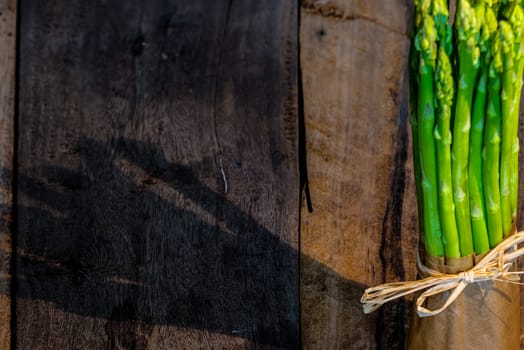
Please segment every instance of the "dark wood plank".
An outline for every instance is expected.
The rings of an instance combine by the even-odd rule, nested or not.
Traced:
[[[301,220],[301,311],[303,348],[308,349],[403,349],[407,335],[411,309],[409,301],[393,302],[372,315],[364,316],[359,300],[366,287],[382,283],[415,278],[415,256],[418,233],[410,154],[406,75],[408,46],[409,3],[403,0],[385,1],[364,0],[346,1],[342,0],[322,1],[307,0],[302,2],[300,38],[308,176],[313,207],[311,214],[303,204]]]
[[[17,349],[169,349],[298,348],[298,219],[299,209],[297,145],[297,10],[295,2],[274,0],[218,1],[209,0],[107,1],[40,1],[22,0],[19,162]]]
[[[11,235],[13,197],[12,193],[13,179],[13,163],[14,147],[15,65],[16,50],[15,46],[16,30],[16,0],[0,0],[0,133],[0,349],[9,349],[11,338],[11,272],[12,250],[12,233]]]

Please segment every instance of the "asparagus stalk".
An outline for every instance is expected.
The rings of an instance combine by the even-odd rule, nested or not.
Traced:
[[[450,128],[451,114],[454,92],[453,72],[449,57],[452,50],[452,31],[449,21],[448,5],[446,0],[433,0],[432,13],[436,26],[438,51],[435,75],[436,113],[436,125],[434,131],[437,161],[438,201],[444,251],[446,257],[460,257],[460,251],[454,210],[455,210],[452,190],[451,167],[451,156],[450,149],[452,138]]]
[[[417,109],[418,94],[417,93],[419,86],[417,78],[417,74],[410,74],[410,84],[409,88],[410,96],[410,121],[412,133],[412,148],[414,168],[415,184],[415,192],[417,200],[419,231],[422,235],[424,231],[423,218],[424,209],[423,208],[423,197],[421,185],[420,155],[419,147]],[[418,59],[418,52],[413,44],[410,48],[409,61],[411,73],[418,71],[419,60]]]
[[[522,57],[518,60],[516,72],[517,81],[515,95],[515,106],[513,119],[516,125],[513,134],[514,143],[513,144],[511,160],[510,191],[510,197],[512,217],[512,221],[515,222],[517,214],[518,204],[518,193],[519,171],[519,157],[520,145],[518,133],[518,127],[522,85],[523,87],[522,78],[524,71],[524,60]]]
[[[480,51],[476,44],[479,36],[480,26],[474,10],[468,0],[458,0],[456,24],[457,31],[459,79],[454,118],[453,133],[454,141],[452,147],[452,170],[453,188],[456,211],[455,209],[460,245],[461,256],[466,256],[473,253],[473,247],[470,212],[468,175],[469,141],[471,122],[471,108],[474,88],[478,72]]]
[[[502,81],[501,104],[501,142],[500,175],[501,209],[503,233],[507,233],[511,230],[512,222],[512,213],[510,195],[511,159],[514,144],[513,129],[513,116],[515,87],[513,79],[514,59],[514,41],[512,28],[508,22],[501,20],[499,24],[499,35],[502,54]]]
[[[471,141],[470,143],[468,172],[469,180],[470,198],[471,220],[472,233],[474,249],[477,254],[481,254],[490,249],[486,217],[485,199],[483,183],[482,165],[482,156],[483,138],[485,118],[485,111],[487,95],[487,89],[488,71],[487,67],[482,67],[480,77],[477,85],[472,117]]]
[[[510,158],[510,201],[512,222],[516,219],[518,199],[518,162],[519,148],[518,127],[522,82],[522,77],[524,69],[524,12],[522,8],[522,3],[513,3],[507,9],[506,14],[514,35],[514,64],[515,66],[513,78],[513,83],[515,87],[512,99],[513,104],[511,120],[513,144],[512,151]]]
[[[474,249],[477,254],[481,254],[490,249],[489,243],[483,182],[482,161],[482,153],[485,119],[485,114],[487,94],[487,85],[490,57],[489,53],[491,37],[496,30],[497,26],[497,21],[496,16],[492,9],[487,7],[485,3],[480,3],[475,6],[476,17],[482,21],[481,32],[479,47],[481,51],[481,61],[480,76],[476,87],[476,91],[473,106],[470,139],[468,174],[469,180],[471,220],[471,224]]]
[[[434,134],[437,153],[438,175],[438,194],[439,210],[445,256],[455,258],[460,257],[460,248],[454,210],[451,173],[451,156],[450,147],[452,139],[450,128],[451,113],[454,91],[454,84],[451,63],[443,45],[438,50],[436,74],[437,123]]]
[[[416,48],[419,52],[419,74],[418,121],[418,134],[420,165],[421,172],[424,215],[424,239],[427,252],[434,256],[443,256],[443,244],[441,238],[442,234],[438,210],[437,175],[435,153],[435,144],[433,138],[433,131],[435,120],[434,97],[434,71],[436,63],[436,40],[437,34],[434,20],[427,12],[421,16],[421,26],[417,34],[415,41]]]
[[[484,176],[483,180],[484,184],[487,214],[488,231],[490,247],[495,247],[502,239],[503,233],[500,198],[499,177],[500,145],[501,104],[500,100],[502,61],[500,50],[500,34],[498,31],[492,43],[492,52],[493,58],[489,68],[488,93],[487,116],[485,130],[485,143],[483,153],[483,170]]]
[[[518,198],[519,158],[520,144],[518,134],[514,139],[512,150],[512,153],[510,161],[511,163],[510,167],[511,171],[510,178],[510,200],[511,208],[512,224],[516,221],[518,205]],[[516,102],[517,106],[520,106],[520,96]],[[505,235],[507,235],[511,232],[505,232]],[[521,108],[517,107],[517,111]],[[518,91],[522,91],[519,88]],[[517,123],[518,121],[518,115],[517,117]],[[517,128],[517,134],[518,132],[518,126]]]
[[[418,103],[418,97],[419,83],[418,79],[419,53],[414,43],[410,46],[409,57],[409,64],[410,72],[409,76],[410,110],[410,121],[412,133],[412,147],[414,167],[415,187],[417,202],[418,215],[419,231],[423,242],[424,239],[424,224],[423,215],[424,211],[423,206],[423,196],[421,184],[421,176],[418,134],[418,119],[417,115]],[[414,34],[421,25],[421,23],[423,10],[421,8],[421,0],[415,0],[414,3],[415,10],[413,28]],[[429,3],[425,6],[427,7],[426,12],[429,7]]]

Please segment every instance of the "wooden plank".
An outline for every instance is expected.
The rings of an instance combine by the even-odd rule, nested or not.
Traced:
[[[304,349],[403,349],[410,317],[411,304],[403,301],[392,303],[372,315],[364,316],[359,300],[366,286],[415,277],[415,254],[417,243],[417,222],[410,154],[406,70],[407,66],[409,9],[408,2],[402,0],[380,1],[307,0],[302,2],[300,38],[306,136],[307,164],[313,212],[309,214],[303,203],[301,219],[301,294],[302,340]]]
[[[0,349],[9,349],[11,337],[11,272],[12,250],[12,238],[11,231],[13,198],[12,193],[14,142],[15,71],[16,49],[16,0],[0,0],[0,133]]]
[[[209,0],[119,1],[39,1],[21,0],[21,60],[19,160],[17,349],[167,349],[298,348],[298,245],[299,185],[297,147],[297,8],[295,2],[274,0],[218,1]]]

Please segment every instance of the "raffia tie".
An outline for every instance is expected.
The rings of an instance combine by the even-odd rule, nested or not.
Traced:
[[[484,281],[496,280],[519,284],[520,276],[524,271],[510,271],[514,261],[524,254],[524,248],[518,248],[519,244],[524,243],[524,230],[510,236],[491,250],[471,269],[457,274],[446,274],[429,268],[423,265],[417,255],[417,265],[420,272],[424,275],[429,277],[420,280],[412,281],[388,283],[366,289],[361,299],[363,306],[364,313],[368,314],[374,311],[384,304],[388,302],[419,291],[425,291],[416,299],[416,312],[421,317],[425,317],[437,315],[451,305],[470,283],[476,283]],[[438,309],[430,310],[422,306],[428,297],[446,292],[451,291],[444,304]]]

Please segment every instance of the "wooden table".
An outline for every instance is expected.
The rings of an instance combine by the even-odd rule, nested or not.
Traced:
[[[20,0],[0,0],[0,349],[38,349],[403,349],[412,309],[409,299],[393,302],[371,315],[363,315],[359,300],[366,286],[415,278],[415,251],[418,239],[408,113],[407,59],[411,2],[400,0],[209,1]],[[303,184],[307,183],[312,209],[308,207]]]

